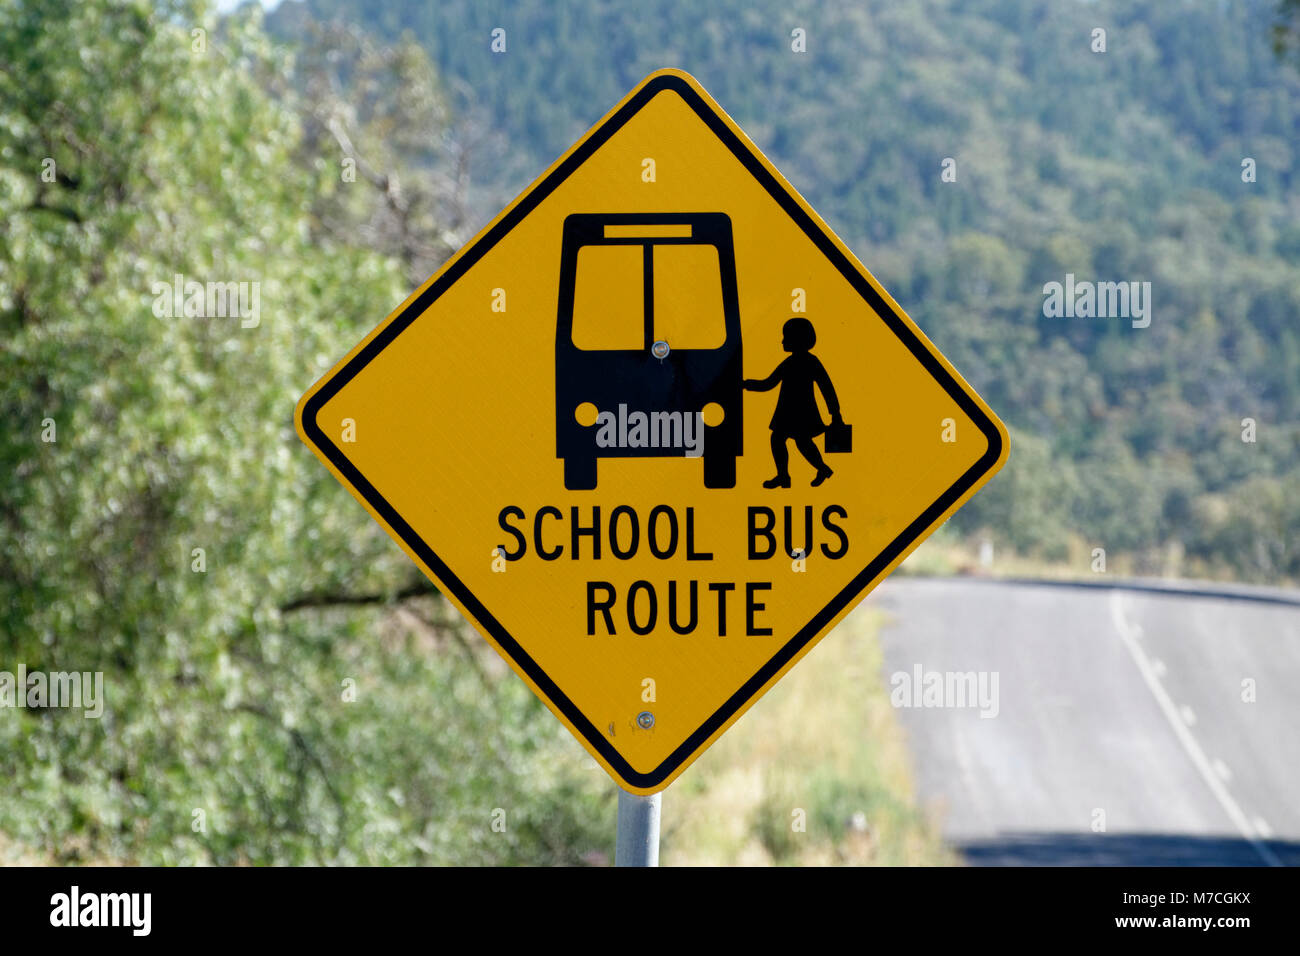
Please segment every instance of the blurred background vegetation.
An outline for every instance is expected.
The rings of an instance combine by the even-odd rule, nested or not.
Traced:
[[[631,17],[622,3],[466,0],[407,5],[380,0],[310,0],[283,3],[272,16],[273,31],[289,40],[309,34],[308,17],[345,18],[391,40],[404,36],[424,45],[464,115],[477,117],[500,136],[500,146],[475,164],[477,221],[486,221],[644,75],[660,66],[682,66],[698,77],[1012,428],[1014,452],[1004,474],[949,523],[958,535],[986,534],[1001,545],[1051,561],[1067,560],[1072,539],[1123,557],[1134,571],[1275,582],[1300,580],[1300,159],[1300,76],[1282,60],[1296,55],[1300,0],[1059,3],[1031,0],[812,3],[782,0],[709,4],[645,0]],[[1151,281],[1154,322],[1143,330],[1121,320],[1045,319],[1042,286],[1068,273],[1080,280]],[[505,55],[485,53],[494,26],[508,31]],[[794,27],[807,29],[807,54],[789,52]],[[940,182],[940,162],[957,160],[957,184]],[[1241,441],[1243,418],[1257,421],[1258,442]],[[1090,50],[1095,27],[1107,30],[1105,54]],[[1256,160],[1256,182],[1242,182],[1242,160]]]
[[[303,390],[649,71],[668,65],[693,71],[1013,429],[1008,468],[944,528],[950,540],[991,539],[1030,562],[1061,564],[1098,545],[1136,570],[1280,583],[1300,581],[1300,80],[1295,69],[1300,4],[1195,0],[1178,4],[1017,0],[636,2],[289,0],[267,16],[253,3],[226,15],[198,0],[0,0],[0,669],[105,671],[110,698],[101,722],[67,711],[0,711],[0,850],[61,862],[232,863],[595,863],[609,858],[614,790],[563,729],[490,654],[293,434],[292,407]],[[926,823],[910,815],[904,769],[884,752],[826,755],[856,772],[801,775],[816,792],[801,798],[790,774],[760,779],[752,808],[728,802],[735,833],[724,848],[687,822],[667,833],[667,861],[942,861]],[[1065,276],[1153,283],[1153,323],[1043,318],[1041,288]],[[155,318],[152,285],[175,276],[261,282],[261,322]],[[688,773],[673,793],[706,813],[737,786],[713,765]],[[759,709],[730,733],[734,760],[775,764]],[[790,847],[785,804],[808,802],[811,856]],[[789,51],[792,28],[808,30],[806,55]],[[958,182],[940,183],[943,158],[957,159]],[[494,27],[507,30],[507,53],[488,51]],[[1089,50],[1096,26],[1107,29],[1107,53]],[[1242,443],[1242,419],[1257,420],[1258,442]],[[1243,158],[1257,161],[1257,182],[1242,182]],[[506,833],[490,829],[495,809],[506,810]],[[864,831],[852,807],[873,812]]]

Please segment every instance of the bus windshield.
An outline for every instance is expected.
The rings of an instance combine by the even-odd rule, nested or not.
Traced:
[[[653,271],[654,335],[656,339],[667,341],[672,349],[716,349],[725,343],[725,322],[718,251],[712,244],[656,244],[654,248]]]
[[[666,340],[672,349],[716,349],[725,345],[726,333],[718,249],[710,243],[649,242],[641,243],[584,245],[578,250],[572,331],[573,344],[584,350],[637,350],[649,347],[653,340]],[[645,328],[646,247],[651,253],[652,331]]]
[[[573,344],[582,349],[595,350],[637,350],[645,348],[644,297],[644,247],[640,244],[619,245],[585,245],[578,250],[572,331]]]

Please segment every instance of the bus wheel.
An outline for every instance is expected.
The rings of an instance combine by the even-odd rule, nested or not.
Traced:
[[[732,455],[725,455],[709,456],[704,457],[704,484],[706,488],[728,489],[736,487],[736,457]]]
[[[564,458],[564,482],[567,490],[591,490],[597,487],[597,463],[593,456],[583,458]]]

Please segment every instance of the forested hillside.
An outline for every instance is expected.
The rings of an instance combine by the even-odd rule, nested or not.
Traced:
[[[307,33],[306,19],[345,18],[390,41],[406,32],[428,50],[460,116],[484,136],[468,170],[475,228],[497,211],[647,72],[666,65],[689,69],[712,92],[1014,429],[1009,468],[950,523],[1049,560],[1101,546],[1139,571],[1232,576],[1263,581],[1300,578],[1300,156],[1300,77],[1271,51],[1274,7],[1264,2],[1064,3],[1046,0],[790,3],[784,0],[637,3],[637,16],[609,0],[394,4],[379,0],[289,0],[272,16],[272,29],[291,41]],[[1079,281],[1151,282],[1151,323],[1143,329],[1124,318],[1047,318],[1043,285]],[[956,182],[941,180],[943,159],[955,159]],[[794,29],[806,31],[806,53],[791,50]],[[495,28],[504,29],[505,53],[490,50]],[[1105,29],[1105,51],[1097,50],[1096,28]]]

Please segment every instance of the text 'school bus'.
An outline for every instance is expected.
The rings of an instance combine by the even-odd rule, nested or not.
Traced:
[[[573,491],[596,488],[598,457],[701,457],[705,487],[734,488],[737,458],[742,452],[742,353],[736,273],[730,218],[722,213],[640,214],[573,214],[566,218],[563,231],[556,343],[556,455],[564,461],[565,487]]]

